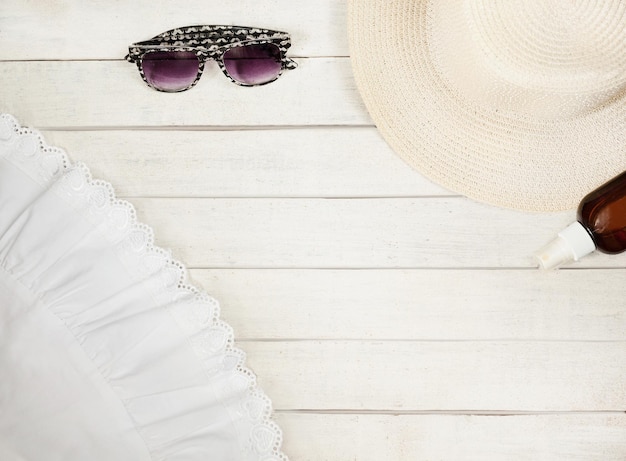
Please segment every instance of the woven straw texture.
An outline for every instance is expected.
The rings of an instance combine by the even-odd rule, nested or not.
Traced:
[[[525,211],[554,211],[575,208],[584,195],[626,168],[626,1],[590,1],[534,0],[515,2],[508,0],[441,1],[395,0],[349,0],[348,22],[352,64],[359,91],[378,129],[397,154],[426,177],[452,190],[482,202]]]

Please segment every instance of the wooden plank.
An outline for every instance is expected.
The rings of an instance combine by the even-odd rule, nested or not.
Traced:
[[[220,301],[223,316],[234,328],[239,339],[331,339],[458,340],[583,340],[587,341],[626,340],[625,274],[623,270],[562,270],[549,273],[525,270],[496,271],[486,270],[192,270],[190,276]]]
[[[299,341],[280,342],[246,342],[241,345],[247,353],[249,366],[258,374],[259,382],[273,399],[275,408],[281,410],[310,410],[449,411],[477,412],[488,411],[506,412],[585,411],[623,411],[626,406],[626,342],[614,342],[446,341]]]
[[[157,228],[157,241],[161,246],[168,247],[190,267],[221,268],[456,268],[536,267],[533,253],[551,239],[574,218],[573,212],[542,214],[524,213],[496,208],[459,197],[447,198],[331,199],[131,199],[138,209],[140,220]],[[624,267],[626,254],[612,256],[593,254],[574,267],[607,266]]]
[[[387,197],[426,195],[453,195],[447,190],[430,182],[403,162],[389,147],[374,127],[337,127],[331,128],[284,129],[224,131],[158,131],[154,130],[74,131],[47,131],[43,133],[49,144],[63,147],[75,161],[85,161],[96,177],[105,178],[115,185],[118,194],[126,196],[189,197]]]
[[[194,0],[183,3],[163,0],[157,1],[141,0],[124,3],[101,0],[90,1],[68,0],[61,2],[26,2],[18,0],[3,0],[0,4],[0,26],[2,46],[0,50],[0,60],[81,59],[121,59],[131,43],[151,38],[157,34],[176,27],[198,24],[233,24],[263,27],[286,31],[292,35],[292,52],[294,56],[348,56],[345,3],[333,0],[319,0],[314,2],[285,0],[274,0],[268,3],[251,0],[241,0],[231,6],[225,7],[224,2],[217,0]]]
[[[273,84],[250,88],[237,86],[228,80],[215,65],[206,67],[201,80],[192,90],[176,94],[158,92],[148,87],[141,79],[135,65],[124,61],[60,61],[0,62],[0,110],[14,114],[25,124],[39,128],[56,127],[191,126],[204,126],[357,125],[372,124],[358,93],[347,58],[311,58],[298,60],[300,67],[286,73]]]
[[[439,460],[489,461],[623,461],[626,457],[626,415],[577,414],[505,416],[401,415],[397,416],[381,415],[277,414],[276,419],[284,431],[284,450],[292,459],[316,461],[322,460],[331,461],[356,460],[362,461]]]

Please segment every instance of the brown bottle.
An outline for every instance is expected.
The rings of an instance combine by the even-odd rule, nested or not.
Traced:
[[[578,207],[577,220],[558,234],[557,238],[538,253],[537,257],[542,268],[550,269],[565,263],[578,260],[596,249],[602,252],[612,254],[620,253],[626,250],[626,171],[585,196]]]

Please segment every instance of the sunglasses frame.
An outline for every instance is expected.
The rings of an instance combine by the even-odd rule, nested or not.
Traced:
[[[260,86],[273,82],[282,75],[284,70],[297,68],[297,63],[286,56],[287,50],[292,46],[289,33],[266,29],[241,26],[215,25],[198,25],[177,28],[164,32],[148,40],[135,43],[129,46],[129,52],[125,59],[136,64],[142,78],[146,84],[157,91],[166,92],[182,92],[194,87],[201,78],[206,62],[210,60],[216,61],[222,72],[229,80],[238,85],[247,87]],[[223,59],[224,54],[232,48],[250,45],[269,44],[276,45],[280,52],[281,60],[281,70],[274,79],[258,84],[247,84],[236,80],[227,72]],[[147,53],[164,52],[193,52],[198,59],[198,72],[194,81],[185,88],[174,90],[166,90],[155,87],[147,79],[143,70],[143,58]]]

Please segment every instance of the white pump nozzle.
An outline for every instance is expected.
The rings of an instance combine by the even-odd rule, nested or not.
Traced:
[[[556,238],[536,254],[540,267],[544,269],[553,269],[563,264],[578,260],[595,250],[595,244],[591,236],[584,226],[578,222],[574,222],[558,234]]]

